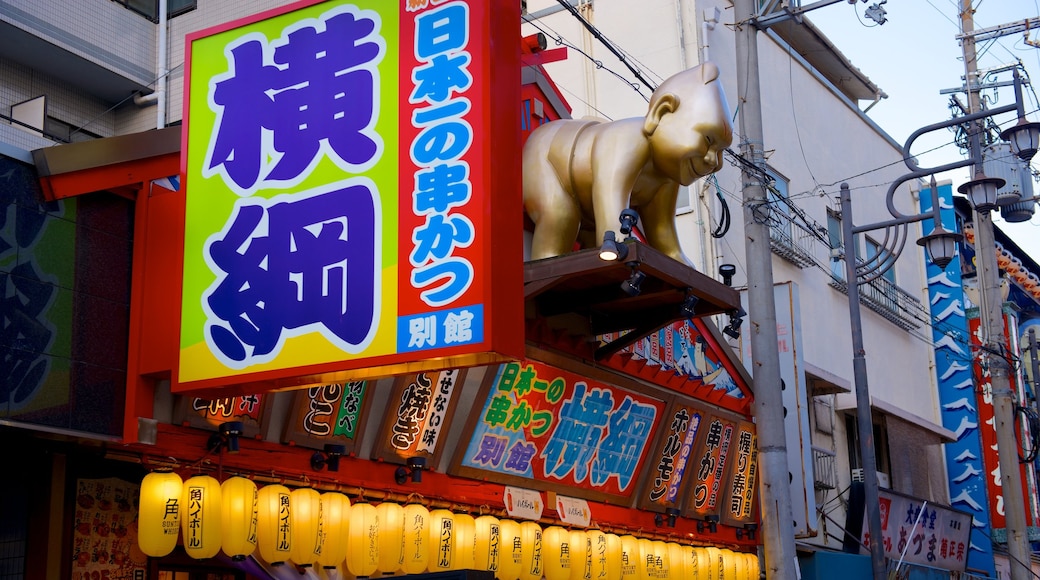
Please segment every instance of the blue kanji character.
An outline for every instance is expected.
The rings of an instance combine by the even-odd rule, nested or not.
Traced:
[[[450,303],[463,294],[470,286],[474,277],[474,272],[472,264],[464,258],[454,257],[414,269],[411,275],[411,282],[414,288],[424,288],[433,284],[439,280],[443,280],[442,284],[435,288],[421,291],[420,296],[424,302],[435,307],[442,306]]]
[[[471,199],[471,185],[468,180],[469,172],[468,166],[463,163],[442,163],[433,166],[416,174],[416,191],[413,197],[414,209],[415,213],[420,215],[432,212],[442,213],[447,212],[450,208],[466,204]]]
[[[537,450],[534,444],[521,441],[517,441],[510,449],[505,463],[504,468],[517,473],[526,473],[530,468],[530,463]]]
[[[612,476],[617,476],[620,489],[625,490],[630,483],[637,463],[649,438],[657,413],[655,407],[635,402],[628,396],[610,417],[610,423],[607,435],[602,442],[592,466],[591,481],[596,486],[602,485]]]
[[[424,61],[435,55],[459,50],[465,47],[468,42],[469,30],[469,13],[468,5],[460,3],[445,6],[425,12],[416,18],[416,43],[415,48],[418,59]]]
[[[414,247],[409,258],[411,263],[416,266],[427,264],[430,260],[437,261],[442,260],[451,255],[456,247],[468,247],[474,239],[474,227],[469,219],[461,215],[454,215],[447,218],[442,214],[435,214],[427,216],[425,225],[415,229],[412,235]]]
[[[53,325],[47,322],[45,313],[58,292],[56,286],[42,281],[33,263],[28,261],[14,266],[9,273],[0,271],[0,346],[0,360],[4,361],[0,369],[0,400],[18,405],[30,400],[31,396],[38,391],[48,373],[50,357],[41,356],[51,346],[55,333]],[[13,288],[14,292],[7,296],[7,288]]]
[[[479,444],[479,449],[471,461],[483,465],[489,465],[498,466],[504,455],[508,441],[507,438],[497,436],[489,434],[485,434],[482,438]]]
[[[369,339],[375,322],[376,268],[375,211],[373,195],[369,185],[353,185],[325,193],[274,203],[267,212],[267,236],[255,235],[264,216],[263,205],[239,204],[224,237],[214,240],[207,249],[214,271],[225,274],[204,298],[213,316],[227,325],[211,320],[209,327],[210,338],[219,351],[231,361],[245,361],[248,356],[270,361],[269,354],[279,347],[284,330],[308,329],[318,331],[347,351],[354,351]]]
[[[435,56],[430,60],[428,65],[419,67],[413,70],[412,78],[415,84],[415,88],[409,100],[414,103],[423,100],[442,102],[452,96],[452,91],[456,89],[460,93],[465,92],[472,84],[472,77],[466,69],[471,59],[469,53],[465,53],[452,56],[448,56],[443,54]]]
[[[561,408],[559,415],[560,420],[542,452],[542,456],[545,460],[545,474],[562,478],[573,470],[575,480],[579,482],[586,480],[589,466],[596,451],[609,420],[609,413],[613,407],[613,398],[611,392],[603,389],[591,389],[586,396],[587,383],[577,382],[571,398]]]

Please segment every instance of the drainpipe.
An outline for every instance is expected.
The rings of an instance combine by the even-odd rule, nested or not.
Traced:
[[[156,91],[148,95],[138,95],[134,97],[134,103],[139,106],[146,106],[157,103],[157,129],[163,129],[166,125],[166,93],[168,72],[166,68],[168,57],[167,26],[167,0],[159,0],[158,7],[159,18],[158,27],[158,41],[157,64],[156,69],[158,73],[156,85]]]

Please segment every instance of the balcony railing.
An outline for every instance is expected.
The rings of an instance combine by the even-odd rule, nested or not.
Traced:
[[[814,484],[815,489],[821,489],[829,490],[837,488],[837,478],[835,468],[835,460],[836,456],[834,452],[812,445],[812,449],[814,465],[814,475],[815,479]]]
[[[868,283],[862,283],[858,285],[862,304],[904,330],[911,330],[920,328],[928,316],[920,300],[904,291],[890,281],[884,278],[879,278]],[[846,281],[832,274],[831,286],[846,294],[848,290]]]
[[[770,245],[773,252],[782,258],[801,268],[812,267],[816,262],[816,249],[821,243],[820,239],[796,222],[788,221],[785,215],[783,223],[770,227]]]

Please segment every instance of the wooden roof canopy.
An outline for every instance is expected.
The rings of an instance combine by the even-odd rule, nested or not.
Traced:
[[[602,335],[621,332],[621,336],[606,342],[596,350],[595,357],[600,360],[677,321],[687,318],[699,318],[740,309],[740,299],[737,291],[637,240],[631,239],[625,242],[629,251],[624,261],[605,261],[599,257],[599,248],[582,250],[559,256],[525,263],[525,310],[527,318],[541,318],[551,327],[582,336],[591,341]],[[622,289],[622,285],[636,270],[646,275],[641,284],[641,292],[634,296]],[[689,295],[693,297],[693,316],[688,316],[682,309]]]

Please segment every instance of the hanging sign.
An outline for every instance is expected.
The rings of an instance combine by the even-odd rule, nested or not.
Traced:
[[[723,523],[735,526],[741,526],[755,521],[754,501],[756,497],[758,472],[757,457],[757,437],[754,424],[746,421],[742,421],[737,424],[737,428],[734,438],[734,446],[728,478],[728,483],[724,488],[724,495],[721,499],[722,505],[721,519]]]
[[[586,527],[590,525],[591,519],[591,512],[589,504],[586,500],[558,495],[556,497],[556,511],[563,523],[573,526],[577,526]]]
[[[458,392],[466,376],[466,370],[452,369],[439,372],[425,372],[397,377],[392,390],[379,443],[374,452],[374,458],[400,463],[402,458],[421,456],[433,459],[432,463],[436,463],[444,433],[448,426],[447,418],[452,416],[458,399]]]
[[[321,449],[326,443],[343,444],[347,453],[352,452],[357,445],[366,397],[371,390],[367,381],[342,382],[315,386],[295,392],[289,420],[286,425],[285,441]]]
[[[725,483],[736,430],[736,422],[717,416],[709,416],[702,427],[705,433],[694,456],[694,471],[693,487],[687,506],[688,511],[697,516],[719,515],[722,507],[720,501],[724,493],[723,487]]]
[[[581,490],[591,499],[632,497],[666,407],[662,401],[537,362],[524,360],[503,365],[494,373],[489,373],[484,388],[484,402],[468,444],[460,456],[456,456],[458,475],[495,480],[556,490],[561,486]]]
[[[186,206],[179,357],[174,392],[232,385],[277,388],[373,376],[374,368],[389,376],[402,370],[439,370],[448,359],[465,366],[515,359],[523,352],[522,275],[519,126],[515,118],[520,50],[500,50],[491,39],[514,36],[519,7],[509,0],[457,0],[449,3],[408,0],[305,0],[187,36],[183,165]]]
[[[512,518],[524,520],[533,520],[537,521],[541,518],[544,506],[540,493],[536,491],[514,487],[506,486],[504,490],[503,500],[508,515]]]
[[[701,423],[706,414],[702,409],[685,404],[677,403],[672,407],[665,423],[667,430],[662,443],[656,454],[652,455],[651,466],[653,477],[648,480],[647,489],[641,496],[641,507],[646,509],[652,506],[671,508],[678,506],[682,482],[685,474],[697,467],[691,465],[696,439],[701,429]]]

